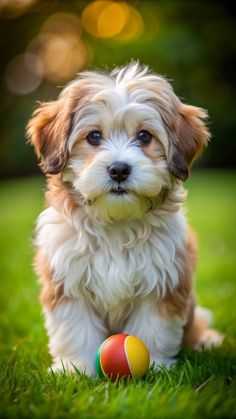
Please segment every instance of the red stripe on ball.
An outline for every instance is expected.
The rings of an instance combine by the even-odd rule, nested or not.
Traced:
[[[105,341],[101,349],[101,353],[100,360],[102,368],[105,374],[109,376],[112,381],[125,376],[132,377],[132,376],[127,360],[125,350],[125,340],[128,334],[118,334],[110,337]]]

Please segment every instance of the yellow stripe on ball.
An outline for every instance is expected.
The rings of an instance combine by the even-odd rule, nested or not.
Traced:
[[[137,378],[143,376],[147,371],[149,367],[150,359],[149,351],[148,350],[146,346],[143,342],[143,341],[136,337],[137,336],[129,335],[125,340],[125,350],[129,367],[131,371],[133,378]]]

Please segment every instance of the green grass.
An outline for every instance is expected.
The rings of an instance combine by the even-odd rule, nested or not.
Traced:
[[[186,186],[189,190],[187,206],[189,219],[194,229],[199,233],[200,251],[197,275],[197,288],[199,303],[212,309],[215,314],[215,326],[226,335],[225,342],[220,348],[200,353],[182,351],[177,367],[171,372],[164,370],[157,372],[151,369],[144,379],[131,382],[121,382],[117,385],[97,379],[93,381],[79,373],[69,377],[65,375],[53,375],[46,372],[51,361],[47,351],[47,340],[43,324],[43,319],[38,301],[39,287],[31,268],[32,252],[31,240],[36,217],[43,205],[43,180],[34,178],[6,181],[0,184],[1,205],[0,210],[1,237],[0,250],[1,281],[0,294],[0,418],[7,418],[125,418],[202,418],[236,418],[235,402],[236,386],[235,374],[236,370],[236,301],[235,297],[236,211],[236,199],[235,195],[236,173],[204,172],[195,172]]]

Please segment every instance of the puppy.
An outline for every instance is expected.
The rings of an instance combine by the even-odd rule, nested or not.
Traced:
[[[91,376],[94,372],[94,358],[97,347],[108,335],[122,332],[136,335],[145,342],[156,365],[171,365],[183,345],[198,349],[220,344],[223,336],[208,327],[208,312],[195,309],[193,285],[197,248],[195,236],[188,226],[182,206],[186,196],[182,183],[188,178],[190,169],[194,160],[208,143],[210,135],[204,123],[206,112],[202,109],[184,104],[180,101],[165,78],[136,63],[132,63],[126,67],[116,69],[109,74],[95,71],[83,72],[63,90],[56,101],[41,104],[34,113],[27,127],[27,135],[41,161],[40,165],[47,178],[46,208],[40,215],[37,223],[35,268],[42,285],[41,299],[49,341],[49,348],[53,359],[52,370],[66,369],[72,372],[75,367]]]

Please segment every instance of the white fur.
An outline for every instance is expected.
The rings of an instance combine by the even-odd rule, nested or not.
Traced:
[[[37,231],[37,246],[48,256],[53,274],[53,281],[64,281],[65,296],[77,298],[84,287],[93,293],[93,302],[98,308],[106,310],[134,297],[147,295],[154,291],[159,298],[164,296],[167,289],[174,289],[178,284],[178,260],[175,253],[182,250],[186,240],[187,228],[186,221],[182,213],[148,214],[141,220],[132,220],[128,222],[117,222],[113,224],[97,224],[85,214],[81,215],[80,210],[75,210],[67,220],[53,208],[49,207],[39,216]]]
[[[151,363],[155,362],[158,366],[162,365],[171,366],[175,361],[174,357],[176,356],[180,349],[182,344],[184,320],[178,317],[171,320],[167,320],[157,315],[157,310],[158,306],[155,293],[150,295],[137,301],[136,305],[124,328],[125,333],[133,334],[137,336],[145,342],[150,351]]]
[[[73,372],[75,367],[91,376],[94,371],[94,363],[96,350],[107,335],[107,330],[102,322],[86,301],[80,295],[80,298],[63,303],[57,307],[52,311],[44,309],[46,327],[50,338],[49,345],[50,352],[53,358],[53,363],[52,368],[54,371],[64,369]]]
[[[183,248],[186,238],[186,222],[182,213],[148,214],[141,221],[134,220],[103,225],[96,224],[86,215],[77,211],[67,217],[61,215],[52,207],[45,210],[39,218],[37,232],[37,246],[48,255],[54,276],[53,281],[64,281],[64,293],[73,300],[61,305],[54,311],[45,311],[47,328],[50,339],[50,351],[55,360],[55,366],[59,369],[60,357],[67,366],[70,362],[89,373],[93,373],[94,350],[108,334],[125,331],[138,335],[147,343],[154,361],[169,364],[169,359],[178,354],[183,333],[181,319],[175,319],[171,322],[164,321],[157,314],[157,301],[165,295],[167,288],[174,289],[178,284],[178,275],[176,253]]]

